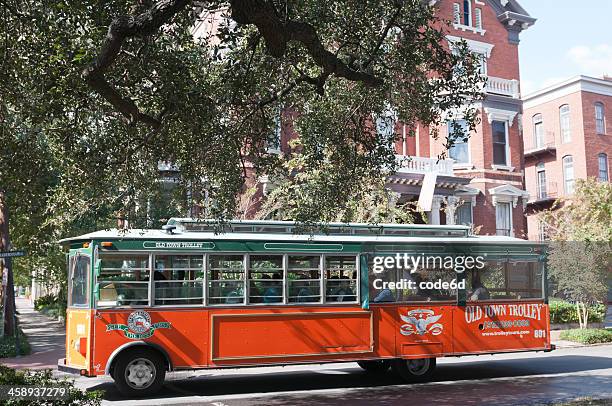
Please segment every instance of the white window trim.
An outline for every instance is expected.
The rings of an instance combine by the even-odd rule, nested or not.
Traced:
[[[471,130],[470,135],[465,143],[467,146],[468,158],[468,162],[457,162],[452,158],[450,156],[450,149],[448,149],[448,154],[449,154],[448,158],[454,161],[453,165],[453,169],[473,169],[474,167],[472,162],[471,145]],[[450,128],[449,123],[452,121],[465,121],[465,118],[463,116],[459,116],[452,119],[447,119],[446,124],[447,127],[446,132],[448,138]],[[469,127],[468,130],[469,132]]]
[[[496,235],[498,228],[497,217],[498,203],[509,204],[510,208],[509,224],[510,228],[510,237],[514,237],[515,235],[514,231],[513,218],[513,210],[516,206],[511,200],[507,200],[503,199],[498,201],[494,204],[495,208],[496,222]]]
[[[573,155],[564,155],[561,160],[562,171],[563,183],[563,190],[566,195],[573,195],[575,192],[576,181],[575,164],[575,160],[573,159]],[[565,158],[569,158],[567,157],[571,158],[572,180],[571,178],[572,186],[572,190],[568,192],[568,181],[570,181],[567,176],[567,167]]]
[[[607,131],[605,111],[606,110],[605,105],[601,102],[596,102],[595,105],[595,118],[596,130],[596,134],[601,135],[606,135]],[[598,107],[601,107],[602,118],[601,120],[603,127],[603,131],[600,132],[598,126],[598,122],[601,121],[597,118],[598,114],[597,113]]]
[[[597,179],[603,182],[610,181],[609,160],[608,156],[606,153],[602,152],[597,155],[598,169]],[[600,175],[602,172],[602,168],[605,169],[606,179],[602,179]],[[602,167],[602,158],[604,159],[603,163],[605,164],[605,167]]]
[[[511,161],[511,152],[509,144],[509,121],[505,120],[491,120],[491,126],[493,121],[497,121],[504,122],[505,126],[505,152],[507,165],[492,164],[492,169],[513,172],[516,168],[510,165]]]
[[[482,10],[481,8],[474,8],[474,15],[473,19],[474,27],[477,29],[482,30],[483,25]],[[479,19],[480,25],[479,27],[477,23]],[[478,19],[477,17],[478,15]]]
[[[450,46],[463,40],[467,43],[470,50],[473,52],[485,55],[487,59],[491,57],[492,50],[495,45],[479,41],[462,38],[450,35],[447,35],[446,38]],[[465,27],[468,29],[472,30],[473,27]]]
[[[570,143],[572,139],[571,128],[571,109],[569,105],[568,104],[564,104],[559,107],[559,120],[560,138],[562,143]],[[568,118],[568,129],[567,127],[568,136],[567,141],[564,137],[564,134],[563,119],[566,114]],[[567,109],[568,107],[567,113],[562,113],[562,109],[567,106]]]

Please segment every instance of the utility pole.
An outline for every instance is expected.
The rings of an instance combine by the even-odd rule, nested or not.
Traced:
[[[6,275],[6,284],[3,289],[4,299],[4,335],[14,336],[16,334],[15,311],[15,299],[12,268],[12,260],[10,257],[2,258],[2,268],[3,276]],[[9,217],[8,204],[5,190],[0,189],[0,252],[10,250],[9,223]]]

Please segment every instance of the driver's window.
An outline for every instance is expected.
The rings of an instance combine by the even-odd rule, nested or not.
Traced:
[[[89,296],[88,292],[90,268],[90,257],[81,255],[78,255],[69,259],[69,306],[80,307],[87,307],[89,304]]]

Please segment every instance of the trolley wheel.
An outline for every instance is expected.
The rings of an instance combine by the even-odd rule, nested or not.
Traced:
[[[160,390],[164,382],[166,370],[163,358],[159,353],[153,350],[145,348],[136,348],[120,355],[115,364],[112,376],[119,391],[125,396],[138,397],[151,395]]]
[[[390,367],[392,363],[388,360],[368,360],[366,361],[358,361],[357,364],[365,371],[369,373],[385,373]]]
[[[436,358],[424,358],[422,359],[395,359],[391,364],[393,371],[399,375],[405,382],[426,382],[430,380],[434,373],[436,366]]]

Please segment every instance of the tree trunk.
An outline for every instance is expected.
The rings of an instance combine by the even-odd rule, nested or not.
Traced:
[[[14,336],[15,332],[14,314],[15,310],[15,299],[13,282],[12,265],[11,258],[4,258],[3,261],[2,271],[7,273],[7,283],[3,290],[4,296],[3,301],[5,306],[4,311],[4,335]],[[0,189],[0,252],[10,250],[9,225],[9,220],[8,205],[5,191]]]

